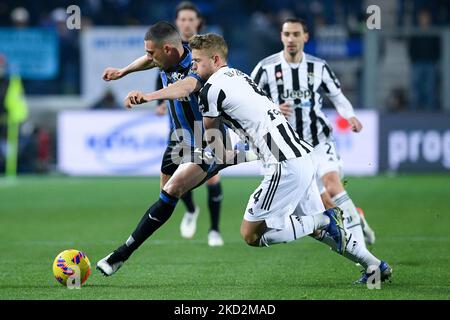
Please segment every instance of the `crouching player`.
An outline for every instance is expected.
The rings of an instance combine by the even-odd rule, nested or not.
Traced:
[[[392,269],[387,263],[376,258],[343,227],[342,210],[336,207],[325,211],[315,179],[315,169],[310,154],[313,147],[301,139],[284,117],[279,109],[253,81],[250,77],[238,70],[227,67],[227,58],[228,48],[223,38],[217,34],[195,35],[190,41],[194,63],[192,69],[206,82],[200,91],[200,103],[207,141],[217,156],[227,152],[218,150],[224,145],[220,138],[220,126],[224,123],[235,131],[244,140],[249,141],[253,151],[259,155],[265,170],[265,176],[260,185],[250,197],[241,226],[241,235],[250,246],[268,246],[273,244],[289,242],[308,235],[330,246],[333,250],[354,262],[359,263],[365,268],[363,275],[356,283],[365,283],[373,273],[379,272],[380,280],[385,281],[392,275]]]

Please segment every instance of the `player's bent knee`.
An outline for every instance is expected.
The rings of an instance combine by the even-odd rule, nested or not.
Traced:
[[[185,193],[185,191],[182,185],[178,183],[168,183],[164,186],[163,190],[170,195],[174,197],[179,198]]]
[[[316,230],[311,234],[309,235],[314,238],[319,238],[322,234],[322,230]]]
[[[215,185],[220,182],[220,175],[218,174],[212,177],[207,181],[207,185]]]
[[[252,246],[259,246],[259,237],[257,234],[251,233],[246,233],[241,230],[241,235],[243,239],[246,243],[247,245]]]
[[[255,247],[259,247],[260,246],[259,244],[260,240],[257,236],[255,237],[248,237],[244,238],[244,242],[245,241],[247,245]]]
[[[172,176],[162,173],[161,171],[160,178],[160,190],[163,190],[166,184],[170,178]]]

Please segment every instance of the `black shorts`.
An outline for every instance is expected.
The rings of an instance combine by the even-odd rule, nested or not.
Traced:
[[[203,171],[207,173],[205,180],[202,183],[219,173],[222,170],[227,167],[234,165],[236,163],[228,164],[216,164],[213,156],[202,148],[196,148],[184,145],[177,142],[171,141],[168,145],[164,153],[161,165],[161,171],[163,174],[172,176],[181,163],[194,163],[200,166]]]
[[[206,143],[204,141],[202,147],[192,147],[185,144],[169,138],[169,143],[164,153],[161,165],[161,173],[172,176],[180,164],[191,162],[199,165],[207,174],[207,180],[217,174],[221,170],[233,164],[216,164],[211,157],[208,157],[208,152],[205,151]],[[227,140],[227,145],[231,145],[229,138],[224,126],[222,124],[221,129],[223,136]],[[169,137],[173,136],[170,132]]]
[[[175,159],[172,159],[172,152],[177,143],[174,141],[170,141],[163,155],[161,166],[161,172],[166,175],[173,175],[180,163],[176,163]]]
[[[170,141],[164,153],[161,165],[161,172],[166,175],[173,175],[175,171],[176,171],[180,164],[189,162],[194,163],[200,166],[206,173],[212,172],[216,173],[226,166],[220,166],[215,164],[212,156],[208,158],[208,153],[202,148],[197,148],[193,147],[174,141]],[[208,174],[209,177],[213,177],[211,176]]]

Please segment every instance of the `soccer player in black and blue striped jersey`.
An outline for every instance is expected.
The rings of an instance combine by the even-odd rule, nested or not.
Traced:
[[[112,80],[120,78],[131,72],[157,67],[162,70],[161,75],[163,82],[166,87],[182,79],[190,79],[185,94],[179,95],[186,98],[170,99],[169,113],[174,131],[171,138],[179,142],[174,146],[168,146],[163,161],[162,168],[171,168],[169,174],[161,174],[161,191],[159,199],[147,210],[135,230],[124,244],[119,247],[112,253],[97,263],[97,268],[104,274],[108,276],[116,272],[137,248],[169,219],[173,212],[178,200],[185,192],[194,188],[217,174],[220,169],[225,168],[225,164],[218,165],[208,160],[203,151],[204,146],[202,118],[198,105],[198,92],[204,83],[199,76],[191,71],[192,63],[192,56],[189,47],[183,44],[180,34],[174,26],[167,22],[158,22],[150,27],[145,36],[145,48],[147,55],[138,59],[123,70],[108,68],[102,77],[106,80]],[[145,102],[144,94],[137,92],[130,92],[125,100],[126,107]]]
[[[210,217],[210,227],[208,235],[208,246],[220,246],[224,244],[223,240],[220,234],[219,225],[222,197],[223,199],[222,190],[219,174],[206,181],[208,206]],[[189,1],[183,1],[175,8],[175,24],[182,38],[183,45],[187,45],[190,38],[199,33],[204,22],[203,18],[197,6]],[[186,208],[180,227],[180,233],[183,238],[190,239],[194,236],[196,229],[197,219],[200,211],[199,207],[194,203],[193,191],[187,191],[181,198]],[[157,115],[165,115],[167,112],[167,105],[165,100],[158,100],[158,104],[155,110]],[[157,76],[156,83],[156,89],[158,90],[163,88],[162,78]],[[166,173],[170,168],[163,167],[161,172]],[[169,144],[174,144],[177,142],[169,139]],[[171,135],[173,129],[171,124]]]

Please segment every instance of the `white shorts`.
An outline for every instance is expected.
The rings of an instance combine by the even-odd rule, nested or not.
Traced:
[[[315,168],[310,156],[307,155],[299,158],[290,159],[277,164],[266,165],[266,172],[262,181],[258,188],[251,195],[244,214],[244,219],[248,221],[265,221],[269,228],[283,229],[285,226],[285,217],[295,212],[301,215],[311,214],[320,212],[323,205],[317,187],[315,180]]]
[[[325,192],[325,188],[322,181],[322,177],[326,174],[332,172],[338,172],[342,179],[343,175],[343,163],[338,154],[336,148],[335,144],[333,140],[330,139],[317,145],[314,150],[311,154],[317,171],[316,179],[319,190],[321,194]]]

